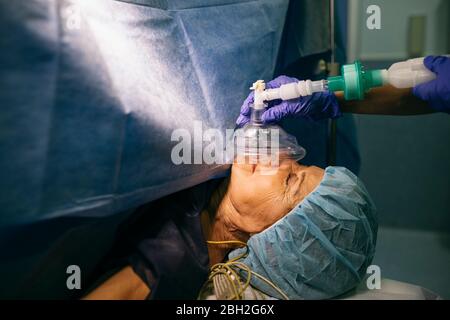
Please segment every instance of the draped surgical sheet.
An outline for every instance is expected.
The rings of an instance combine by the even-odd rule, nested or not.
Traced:
[[[240,1],[234,0],[143,0],[126,2],[107,0],[36,0],[18,1],[0,0],[0,114],[1,173],[0,215],[1,275],[15,274],[8,265],[27,255],[27,263],[53,246],[57,239],[66,237],[68,230],[86,229],[80,219],[107,217],[184,188],[197,184],[224,172],[218,165],[174,165],[170,157],[173,145],[170,141],[172,130],[182,127],[192,132],[195,119],[203,122],[203,128],[232,129],[243,99],[248,93],[249,84],[255,79],[270,79],[273,75],[288,4],[287,0]],[[78,219],[55,226],[56,222],[74,217]],[[39,253],[29,247],[41,245]],[[37,231],[44,222],[45,230]]]
[[[171,160],[171,149],[177,143],[169,141],[174,128],[184,128],[192,132],[195,119],[203,122],[203,129],[216,128],[222,131],[233,127],[242,102],[248,93],[250,84],[256,79],[270,80],[274,74],[289,2],[285,0],[71,0],[0,0],[0,147],[0,251],[1,297],[62,297],[76,294],[65,287],[66,267],[72,263],[79,264],[85,276],[89,273],[114,236],[114,228],[126,215],[119,214],[160,197],[224,174],[225,167],[215,165],[174,165]],[[316,140],[326,141],[322,126],[314,124],[304,128],[316,130],[311,141],[310,155],[318,151]],[[308,6],[324,7],[322,1],[313,0]],[[301,54],[308,54],[303,46]]]
[[[1,1],[1,38],[10,48],[1,52],[2,69],[0,102],[2,107],[2,149],[1,166],[2,174],[1,223],[6,224],[17,222],[39,220],[68,215],[103,216],[161,197],[169,190],[173,192],[206,180],[212,172],[201,165],[176,166],[171,160],[171,132],[177,128],[185,128],[192,132],[194,120],[202,120],[204,128],[233,129],[235,118],[252,79],[271,78],[273,71],[288,3],[284,0],[250,1],[215,0],[201,1],[137,1],[128,3],[108,0],[44,1]]]

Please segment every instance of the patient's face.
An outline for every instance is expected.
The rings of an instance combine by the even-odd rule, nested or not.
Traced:
[[[234,207],[239,213],[238,217],[233,217],[233,222],[240,230],[252,234],[260,232],[270,226],[278,220],[283,217],[308,195],[319,184],[322,179],[324,174],[324,170],[313,166],[303,166],[292,160],[283,160],[275,172],[271,167],[262,165],[242,164],[233,164],[230,182],[228,189],[228,194],[232,202]]]

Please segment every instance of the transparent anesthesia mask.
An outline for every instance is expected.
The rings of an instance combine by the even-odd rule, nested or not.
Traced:
[[[259,109],[251,108],[251,117],[250,122],[243,127],[235,131],[232,140],[232,148],[233,154],[229,153],[230,156],[235,162],[255,164],[259,163],[268,164],[275,166],[280,163],[283,159],[290,159],[298,161],[304,158],[306,154],[306,150],[298,144],[296,138],[285,131],[280,127],[276,125],[269,125],[263,124],[261,117],[266,108]]]

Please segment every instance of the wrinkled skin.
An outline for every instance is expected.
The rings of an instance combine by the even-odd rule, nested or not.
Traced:
[[[240,230],[249,234],[253,234],[261,232],[283,217],[317,187],[322,179],[324,174],[324,170],[313,166],[303,166],[292,160],[283,160],[275,172],[271,167],[262,165],[242,164],[234,164],[227,192],[227,196],[230,200],[235,210],[230,210],[227,215],[231,222]]]
[[[219,207],[213,220],[208,220],[208,214],[203,214],[203,229],[205,236],[205,240],[225,241],[234,240],[246,241],[248,236],[262,231],[273,224],[284,216],[318,186],[324,175],[324,170],[317,167],[309,167],[300,165],[292,160],[283,160],[275,172],[271,166],[234,163],[229,183],[222,185],[225,194],[223,198],[218,199]],[[127,266],[90,293],[84,299],[145,299],[150,293],[149,286],[133,271],[131,267]],[[209,246],[208,251],[210,258],[210,266],[223,260],[234,245]]]

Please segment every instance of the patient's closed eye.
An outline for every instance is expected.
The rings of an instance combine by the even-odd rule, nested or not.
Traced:
[[[291,173],[287,176],[286,181],[286,186],[292,185],[296,183],[299,178],[298,177],[295,173]]]

